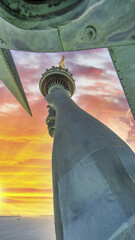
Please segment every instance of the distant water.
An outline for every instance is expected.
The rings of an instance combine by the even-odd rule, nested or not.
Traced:
[[[0,240],[56,240],[55,236],[54,223],[54,217],[52,216],[45,216],[41,217],[0,217]]]

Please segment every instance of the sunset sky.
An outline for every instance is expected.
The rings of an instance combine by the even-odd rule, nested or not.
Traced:
[[[46,68],[50,68],[59,64],[63,53],[35,53],[11,51],[19,73],[33,116],[32,119],[4,85],[0,80],[0,142],[1,146],[0,155],[0,215],[14,215],[19,214],[24,216],[35,215],[49,215],[53,214],[53,200],[52,187],[51,164],[51,156],[53,139],[48,134],[47,128],[45,121],[48,114],[47,103],[39,91],[39,81]],[[135,122],[133,118],[126,99],[107,50],[105,49],[92,50],[64,53],[65,57],[65,65],[73,75],[76,83],[76,90],[73,99],[79,106],[105,124],[123,139],[135,152]]]

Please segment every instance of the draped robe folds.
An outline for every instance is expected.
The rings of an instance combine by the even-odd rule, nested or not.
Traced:
[[[55,227],[57,240],[93,240],[134,239],[135,233],[135,155],[128,145],[119,137],[107,127],[99,121],[78,107],[69,96],[68,92],[64,89],[54,89],[45,97],[49,104],[54,106],[56,111],[56,119],[55,134],[53,146],[52,163],[53,184],[54,202]]]

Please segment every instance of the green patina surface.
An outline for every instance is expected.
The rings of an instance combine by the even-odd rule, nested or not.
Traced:
[[[129,45],[131,46],[124,46],[108,48],[113,61],[115,67],[119,78],[124,91],[130,107],[133,115],[135,119],[135,46],[133,45]]]
[[[24,92],[23,87],[22,85],[18,74],[14,63],[12,57],[12,56],[9,50],[1,49],[0,52],[0,77],[3,82],[12,93],[15,97],[25,109],[32,117],[32,114],[28,103]]]
[[[2,0],[0,3],[0,27],[1,31],[0,36],[0,48],[25,51],[46,52],[53,52],[72,51],[97,48],[108,48],[113,61],[128,102],[134,116],[135,118],[135,99],[134,95],[135,89],[134,77],[135,73],[134,67],[135,31],[135,0],[126,1],[128,0],[114,0],[110,1],[106,0],[68,0],[36,1],[30,0],[20,1]],[[10,64],[8,61],[8,68],[10,68]]]

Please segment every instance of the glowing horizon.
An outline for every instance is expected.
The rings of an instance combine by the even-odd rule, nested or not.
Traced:
[[[19,214],[25,216],[48,215],[53,215],[53,209],[52,177],[51,168],[51,156],[53,139],[49,136],[45,120],[48,114],[47,103],[39,91],[39,81],[46,68],[50,68],[54,65],[58,65],[63,53],[35,53],[11,51],[18,70],[30,107],[32,111],[33,117],[31,118],[12,95],[2,82],[0,82],[0,92],[1,96],[0,103],[0,141],[1,145],[0,160],[0,215],[15,215]],[[98,49],[96,50],[91,50],[75,52],[69,52],[65,53],[65,65],[73,75],[76,82],[76,90],[73,99],[79,106],[105,124],[117,134],[135,151],[135,122],[133,118],[123,91],[108,53],[107,49]]]

